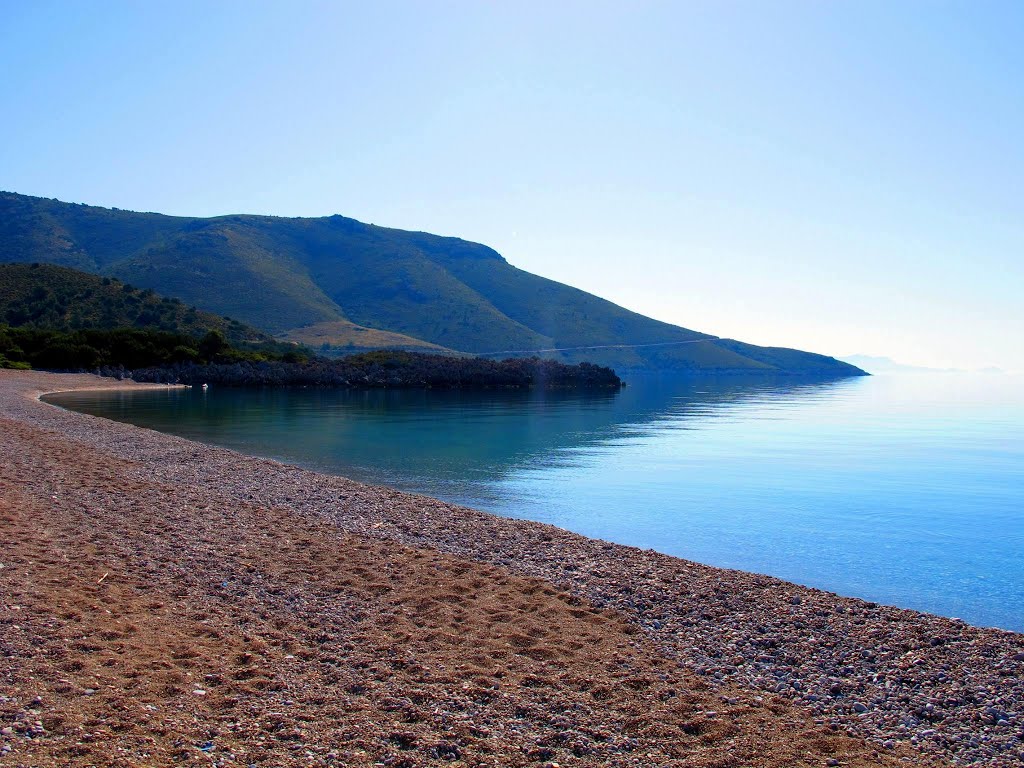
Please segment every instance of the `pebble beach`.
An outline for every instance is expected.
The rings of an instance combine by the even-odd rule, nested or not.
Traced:
[[[179,763],[226,766],[713,766],[1024,765],[1024,636],[810,589],[761,575],[719,569],[656,553],[595,540],[539,523],[502,518],[425,497],[327,475],[57,408],[38,399],[46,392],[148,386],[82,375],[0,370],[0,766],[159,766]]]

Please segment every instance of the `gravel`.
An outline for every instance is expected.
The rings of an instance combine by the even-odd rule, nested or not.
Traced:
[[[213,487],[242,503],[287,508],[326,518],[341,530],[379,540],[432,549],[552,583],[597,606],[620,612],[665,653],[714,686],[737,687],[785,698],[811,714],[818,725],[868,739],[884,751],[909,746],[919,754],[957,763],[1020,767],[1024,762],[1024,635],[968,625],[962,621],[877,604],[804,587],[762,575],[719,569],[657,553],[587,538],[548,525],[498,517],[424,497],[331,476],[45,406],[24,395],[60,388],[59,380],[7,374],[6,386],[0,386],[0,407],[5,418],[50,428],[70,440],[102,445],[104,452],[144,465],[155,481],[175,486]],[[77,376],[67,387],[97,386],[97,380]],[[437,744],[438,759],[452,759],[445,744]]]

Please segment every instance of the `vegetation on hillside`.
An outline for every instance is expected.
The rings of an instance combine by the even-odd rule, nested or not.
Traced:
[[[0,264],[0,367],[34,367],[58,370],[90,370],[107,367],[131,368],[184,362],[301,360],[313,354],[296,343],[278,341],[240,322],[186,306],[176,298],[161,297],[151,289],[139,289],[113,278],[103,278],[63,266],[36,264]]]
[[[466,357],[453,357],[397,351],[379,351],[348,356],[335,360],[320,358],[290,363],[243,361],[203,364],[186,363],[136,370],[131,374],[134,380],[162,383],[211,384],[234,386],[274,385],[335,386],[357,388],[433,388],[456,389],[507,388],[619,388],[622,380],[610,369],[587,363],[569,365],[537,358],[519,358],[497,361]]]
[[[46,264],[0,264],[0,322],[13,326],[65,331],[91,329],[140,328],[200,337],[210,331],[218,331],[231,343],[272,341],[268,335],[237,321],[187,306],[179,299],[159,296],[151,289],[139,289],[113,278],[103,278],[73,269]]]
[[[301,345],[270,340],[266,335],[231,320],[185,307],[179,300],[163,298],[150,289],[140,290],[111,278],[101,278],[66,267],[35,264],[0,265],[0,337],[0,368],[41,368],[53,370],[96,371],[151,381],[245,385],[305,385],[367,387],[522,387],[526,386],[615,387],[621,383],[611,370],[591,365],[568,366],[538,359],[499,361],[398,352],[375,352],[333,360],[315,356]],[[348,334],[362,332],[370,339],[403,342],[416,340],[338,322]]]
[[[211,331],[201,338],[155,330],[121,328],[111,330],[91,329],[68,331],[33,328],[16,328],[0,325],[0,368],[91,371],[149,382],[195,384],[210,383],[234,386],[278,386],[282,385],[355,387],[444,388],[539,387],[609,388],[622,385],[613,370],[589,364],[567,365],[548,360],[518,358],[501,361],[394,351],[382,351],[353,355],[334,360],[309,355],[299,346],[283,352],[243,350],[232,347],[218,331]]]
[[[255,363],[268,361],[299,362],[310,358],[302,348],[283,345],[268,345],[257,350],[232,347],[219,331],[210,331],[202,337],[158,330],[133,328],[61,330],[30,327],[15,328],[0,324],[0,368],[36,368],[65,371],[93,371],[99,369],[131,369],[189,363],[225,363],[246,362]]]
[[[278,334],[320,324],[346,322],[462,352],[493,353],[508,350],[527,357],[542,349],[591,346],[581,354],[602,364],[699,370],[789,373],[827,372],[842,376],[860,373],[856,368],[819,355],[747,354],[758,349],[721,341],[707,335],[648,318],[577,289],[516,269],[489,247],[455,238],[383,228],[339,216],[303,219],[240,215],[202,219],[104,209],[0,192],[0,260],[11,262],[44,261],[113,276]],[[645,346],[707,339],[700,349]],[[574,361],[576,353],[551,353],[562,360]],[[608,345],[633,345],[631,350],[610,349]]]

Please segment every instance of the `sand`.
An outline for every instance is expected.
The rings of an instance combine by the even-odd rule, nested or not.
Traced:
[[[762,576],[723,570],[594,540],[535,523],[503,519],[422,497],[329,476],[59,409],[36,400],[45,391],[126,385],[93,377],[0,370],[0,766],[300,765],[475,766],[847,766],[968,763],[1020,766],[1023,756],[1019,715],[1024,636],[829,595]]]

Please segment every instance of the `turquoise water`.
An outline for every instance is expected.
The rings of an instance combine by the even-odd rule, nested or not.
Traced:
[[[850,379],[821,383],[633,377],[621,393],[493,393],[212,389],[208,390],[68,394],[54,400],[75,409],[325,471],[425,493],[503,515],[543,521],[584,534],[720,566],[765,573],[839,593],[960,618],[976,624],[1024,630],[1024,380],[1008,375],[919,374]]]

